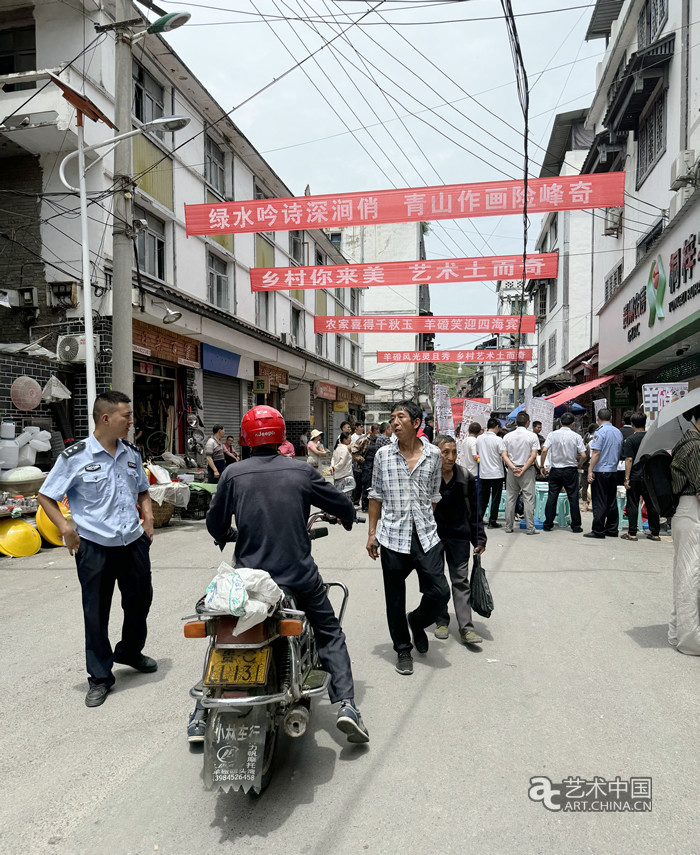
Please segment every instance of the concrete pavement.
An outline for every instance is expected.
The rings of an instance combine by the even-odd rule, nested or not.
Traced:
[[[255,852],[315,855],[330,853],[620,853],[698,853],[700,836],[697,802],[697,749],[700,733],[700,660],[675,653],[665,642],[671,591],[672,541],[592,541],[559,529],[534,537],[491,530],[484,560],[496,604],[491,620],[475,620],[485,641],[479,650],[459,645],[453,618],[448,642],[432,640],[427,656],[417,656],[414,677],[397,676],[385,622],[380,568],[365,553],[366,526],[347,533],[337,528],[313,547],[324,577],[346,582],[352,591],[345,624],[357,685],[357,696],[372,739],[370,746],[348,746],[334,727],[334,710],[327,701],[316,702],[310,731],[302,740],[281,739],[275,780],[261,799],[204,792],[201,783],[202,754],[188,748],[184,732],[190,701],[186,692],[200,674],[205,642],[183,639],[180,616],[190,613],[221,559],[200,521],[157,531],[152,551],[155,595],[146,652],[159,660],[159,673],[145,676],[116,665],[117,685],[102,708],[86,709],[81,601],[73,561],[63,549],[45,550],[30,559],[0,559],[3,625],[0,671],[5,700],[1,744],[0,853],[128,855],[132,853]],[[573,815],[550,812],[528,798],[529,779],[540,774],[558,782],[567,777],[653,777],[653,812]],[[120,612],[116,595],[112,639],[118,639]],[[417,602],[417,584],[409,581],[409,604]]]

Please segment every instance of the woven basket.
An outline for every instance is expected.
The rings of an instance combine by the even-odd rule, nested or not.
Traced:
[[[160,505],[154,502],[152,502],[154,523],[154,528],[158,528],[168,524],[172,516],[175,507],[173,503],[165,501]]]

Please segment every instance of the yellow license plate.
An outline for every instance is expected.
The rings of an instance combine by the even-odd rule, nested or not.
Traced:
[[[262,685],[266,682],[270,653],[270,648],[258,649],[212,649],[209,658],[203,683],[208,686],[231,685]]]

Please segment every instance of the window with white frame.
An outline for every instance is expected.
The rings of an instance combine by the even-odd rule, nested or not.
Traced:
[[[315,354],[321,357],[325,356],[324,339],[324,334],[320,333],[315,333]]]
[[[359,312],[359,295],[360,293],[358,289],[350,289],[350,311],[352,315],[357,315]]]
[[[357,372],[359,369],[359,346],[351,343],[351,370]]]
[[[546,352],[547,346],[546,342],[542,342],[539,347],[539,353],[538,368],[540,375],[544,372],[546,365]]]
[[[292,305],[291,312],[291,333],[296,342],[299,347],[304,347],[305,341],[305,335],[304,314],[303,310],[296,308]]]
[[[299,265],[304,265],[304,254],[303,231],[293,230],[289,234],[290,246],[289,251],[292,261]]]
[[[604,283],[605,287],[604,292],[606,302],[614,295],[621,285],[623,276],[623,261],[622,258],[613,269],[605,278]]]
[[[230,307],[230,303],[228,265],[222,259],[210,252],[208,254],[208,301],[213,305],[228,311]]]
[[[557,304],[558,294],[557,284],[558,284],[556,279],[551,279],[549,286],[549,308],[550,312]]]
[[[273,319],[273,302],[272,304],[273,295],[268,292],[256,292],[255,300],[256,318],[256,326],[262,330],[271,331]]]
[[[0,75],[32,71],[36,70],[36,45],[35,26],[16,27],[0,30]],[[28,83],[6,84],[1,91],[10,92],[36,88],[36,82],[26,82]]]
[[[652,170],[665,151],[666,147],[666,94],[663,90],[653,101],[640,119],[637,136],[637,188]]]
[[[335,340],[335,360],[337,365],[342,366],[343,364],[343,340],[340,335],[336,335]]]
[[[652,44],[659,36],[668,17],[668,0],[646,0],[639,15],[638,22],[638,49],[640,50]]]
[[[546,317],[547,311],[547,285],[546,283],[539,287],[537,294],[537,302],[538,306],[537,313],[538,317],[542,318]]]
[[[160,280],[165,280],[165,223],[141,207],[134,206],[134,221],[139,221],[139,227],[136,232],[136,245],[139,271]]]
[[[217,192],[221,195],[225,195],[225,155],[223,149],[219,147],[215,141],[207,136],[205,139],[205,151],[204,174],[205,181]]]
[[[164,115],[164,87],[134,58],[132,68],[134,90],[133,103],[133,111],[136,118],[143,123],[147,123]]]
[[[321,266],[325,265],[326,261],[325,257],[322,251],[316,248],[315,255],[315,264]]]
[[[550,337],[548,341],[548,366],[551,367],[555,364],[556,360],[557,338],[557,332],[555,331]]]

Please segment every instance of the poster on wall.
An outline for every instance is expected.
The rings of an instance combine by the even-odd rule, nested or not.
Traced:
[[[467,463],[465,456],[467,446],[466,441],[471,423],[476,421],[485,430],[492,409],[490,403],[484,403],[471,400],[465,400],[463,408],[458,446],[458,464],[466,467]]]
[[[539,420],[542,424],[541,436],[546,437],[553,430],[555,403],[542,398],[533,397],[530,403],[530,406],[527,411],[530,416],[531,424]]]
[[[685,396],[688,391],[688,383],[686,382],[671,384],[646,384],[642,386],[643,404],[644,411],[647,417],[647,421],[646,428],[649,429],[657,417],[660,410],[665,406]]]
[[[598,414],[601,409],[607,408],[607,398],[602,398],[593,401],[594,407],[594,411],[596,419],[597,419]]]
[[[437,433],[444,434],[454,437],[455,431],[449,392],[449,387],[441,384],[435,384],[434,389],[435,417],[435,428]]]

